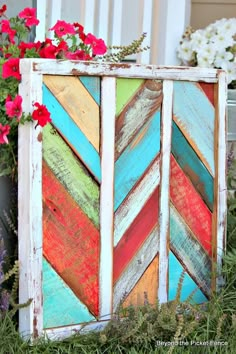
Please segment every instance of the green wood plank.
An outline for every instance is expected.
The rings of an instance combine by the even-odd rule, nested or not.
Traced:
[[[43,157],[46,162],[57,178],[64,186],[75,201],[79,204],[82,209],[94,224],[97,228],[99,225],[99,188],[96,182],[93,180],[84,167],[76,157],[61,137],[57,133],[52,135],[52,127],[48,125],[44,127],[43,136]]]
[[[116,106],[116,115],[118,115],[125,105],[135,93],[140,86],[144,81],[143,79],[134,79],[118,78],[116,82],[117,82],[117,87]]]

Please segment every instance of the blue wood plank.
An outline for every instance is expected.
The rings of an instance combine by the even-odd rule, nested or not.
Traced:
[[[160,112],[156,112],[150,121],[147,122],[120,156],[115,164],[115,196],[114,209],[116,210],[139,179],[160,151]]]
[[[172,144],[171,148],[172,152],[176,159],[178,163],[184,171],[189,177],[195,187],[199,192],[212,212],[213,208],[214,192],[214,181],[211,175],[188,142],[185,137],[175,123],[173,121],[172,130]]]
[[[214,114],[215,116],[214,108],[202,90],[197,84],[189,82],[182,82],[174,81],[174,115],[177,122],[187,139],[191,139],[194,144],[199,150],[201,157],[205,162],[211,174],[214,176],[215,172],[214,159]]]
[[[85,322],[90,322],[95,320],[94,316],[91,315],[86,306],[82,303],[80,301],[71,290],[58,275],[47,261],[43,258],[43,324],[44,328],[49,328],[77,324]]]
[[[80,75],[79,79],[91,95],[98,105],[100,105],[100,79],[99,77],[81,76]]]
[[[43,85],[43,102],[51,113],[52,123],[58,130],[61,134],[70,144],[86,166],[100,183],[101,177],[100,158],[99,154],[80,129],[71,118],[55,97],[45,85]]]
[[[177,259],[171,251],[169,254],[169,287],[168,300],[170,301],[175,300],[177,291],[178,285],[179,280],[183,270],[183,268],[179,261]],[[185,301],[192,292],[197,288],[198,288],[195,282],[192,279],[186,272],[183,281],[181,294],[180,299],[181,301]],[[197,289],[197,290],[194,295],[192,301],[192,303],[203,303],[208,301],[207,299],[201,291],[201,290]]]

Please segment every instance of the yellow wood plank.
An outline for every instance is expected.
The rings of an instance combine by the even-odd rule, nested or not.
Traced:
[[[140,279],[132,290],[128,295],[126,298],[123,303],[123,307],[127,307],[131,305],[136,306],[140,306],[144,305],[147,300],[149,304],[155,304],[157,300],[158,277],[158,261],[159,257],[157,255],[150,264]]]
[[[99,111],[99,107],[92,97],[77,77],[69,76],[56,76],[44,75],[43,80],[48,89],[54,94],[57,99],[88,139],[97,151],[99,151],[99,138],[100,134]]]

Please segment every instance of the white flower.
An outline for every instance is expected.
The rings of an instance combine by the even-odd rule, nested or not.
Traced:
[[[233,58],[233,54],[231,52],[227,51],[222,51],[217,53],[214,61],[214,66],[217,68],[223,68],[224,64],[225,63],[226,63],[232,60]]]
[[[234,80],[236,80],[236,63],[232,62],[224,62],[223,66],[222,64],[222,69],[224,69],[225,70],[227,74],[227,78],[228,84],[232,82]]]
[[[190,41],[185,41],[179,46],[178,51],[178,56],[182,61],[187,62],[192,60],[193,58],[193,54],[192,45]]]

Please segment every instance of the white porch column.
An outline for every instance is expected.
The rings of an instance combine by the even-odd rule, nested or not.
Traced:
[[[155,64],[164,65],[177,65],[179,64],[178,60],[176,56],[176,48],[186,27],[190,24],[190,20],[191,0],[159,0],[158,17],[159,26],[158,30],[158,34],[157,63]]]

